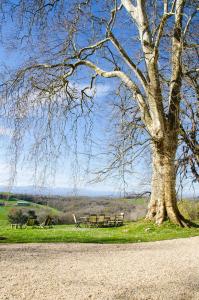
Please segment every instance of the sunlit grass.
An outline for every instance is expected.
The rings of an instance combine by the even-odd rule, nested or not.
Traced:
[[[0,242],[13,243],[22,243],[45,242],[69,242],[92,243],[127,243],[144,242],[190,237],[199,235],[199,228],[183,228],[173,225],[168,222],[161,226],[157,226],[144,220],[141,220],[136,222],[131,222],[123,226],[115,228],[75,228],[74,225],[59,225],[55,226],[51,229],[32,228],[20,229],[12,229],[7,225],[0,225]]]
[[[8,220],[8,212],[15,206],[16,201],[9,201],[5,207],[0,207],[0,243],[22,243],[45,242],[70,242],[93,243],[126,243],[145,242],[188,237],[199,235],[199,228],[181,228],[170,223],[171,222],[165,222],[162,226],[157,226],[152,223],[142,220],[135,222],[131,222],[127,223],[123,226],[115,228],[85,228],[87,227],[77,228],[73,225],[57,225],[50,229],[35,228],[11,229]],[[45,206],[32,203],[27,209],[34,209],[36,212],[42,209],[48,208]],[[52,208],[48,207],[52,212],[56,213],[58,211]],[[123,201],[134,201],[129,199]],[[141,202],[140,198],[138,202]]]

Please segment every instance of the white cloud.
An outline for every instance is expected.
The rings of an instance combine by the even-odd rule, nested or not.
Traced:
[[[102,97],[106,95],[111,91],[112,87],[110,85],[104,84],[106,85],[100,84],[99,83],[96,87],[96,94],[98,97]]]
[[[90,96],[92,96],[96,95],[98,97],[103,97],[107,95],[111,90],[112,89],[111,85],[107,84],[100,84],[102,83],[97,84],[91,89],[89,88],[89,84],[85,83],[77,83],[73,82],[72,85],[73,87],[79,91],[83,90],[83,89],[87,88],[85,92]]]

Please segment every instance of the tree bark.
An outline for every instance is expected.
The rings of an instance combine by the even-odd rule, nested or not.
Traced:
[[[179,225],[183,227],[189,225],[189,221],[185,220],[183,216],[180,213],[177,204],[176,189],[175,191],[176,181],[175,158],[177,146],[177,140],[175,134],[170,134],[167,136],[165,136],[164,140],[160,142],[153,142],[152,147],[152,178],[151,187],[152,185],[151,198],[149,203],[148,212],[146,218],[155,221],[155,223],[159,225],[163,223],[167,218],[173,223]]]

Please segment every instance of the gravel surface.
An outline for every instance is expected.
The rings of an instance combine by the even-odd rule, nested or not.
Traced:
[[[32,299],[38,300],[42,299],[54,300],[58,299],[71,300],[76,299],[80,300],[89,299],[137,299],[158,299],[170,300],[168,299],[182,300],[199,299],[199,237],[182,239],[149,243],[115,245],[99,244],[0,244],[0,299],[12,299],[14,300],[23,299],[27,300]]]

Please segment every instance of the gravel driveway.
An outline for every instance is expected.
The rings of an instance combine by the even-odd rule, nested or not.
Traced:
[[[199,299],[199,237],[192,238],[148,243],[115,245],[97,244],[0,244],[0,299],[10,299],[15,300],[22,299],[26,300],[33,299],[38,300],[43,299],[54,300],[62,299],[66,300],[81,299],[131,299],[161,299],[170,300],[168,299],[182,300]]]

